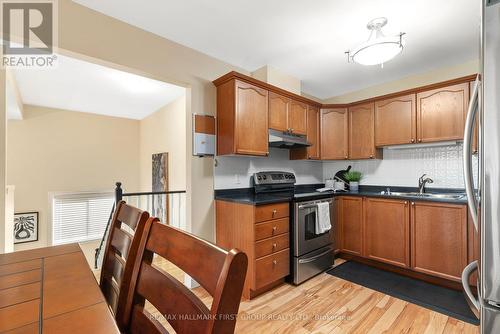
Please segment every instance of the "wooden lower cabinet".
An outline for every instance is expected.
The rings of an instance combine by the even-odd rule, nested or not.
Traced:
[[[340,248],[342,252],[349,253],[355,255],[362,255],[363,245],[363,197],[342,197],[339,204],[340,210],[341,232],[340,230],[341,240]]]
[[[465,205],[460,205],[440,203],[411,202],[411,266],[413,270],[435,276],[456,281],[460,281],[462,272],[467,263],[467,210]]]
[[[455,204],[419,201],[419,202],[393,199],[343,196],[336,198],[335,213],[340,231],[336,236],[338,243],[335,247],[339,253],[388,264],[402,268],[407,272],[417,272],[436,277],[447,281],[460,282],[461,274],[467,264],[478,258],[479,254],[479,240],[471,221],[467,214],[467,206],[463,204]],[[471,280],[476,280],[475,275]]]
[[[470,213],[468,213],[468,263],[475,261],[479,261],[480,257],[480,239],[478,231],[477,232],[475,228]],[[477,272],[471,275],[470,280],[470,284],[476,286],[478,282]]]
[[[368,258],[379,261],[402,267],[410,267],[410,232],[409,234],[410,223],[408,205],[408,201],[385,199],[366,198],[364,205],[364,255]]]
[[[257,206],[226,201],[216,200],[216,244],[227,250],[238,248],[248,255],[248,268],[243,293],[244,298],[250,299],[268,290],[284,281],[284,278],[290,274],[290,250],[289,246],[290,238],[289,232],[290,226],[289,209],[289,203],[280,203]]]

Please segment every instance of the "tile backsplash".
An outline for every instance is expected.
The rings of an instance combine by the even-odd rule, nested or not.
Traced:
[[[384,149],[383,156],[383,160],[369,160],[349,161],[327,162],[323,162],[323,177],[326,179],[333,177],[338,170],[344,169],[350,164],[353,170],[359,170],[364,174],[360,184],[371,185],[417,186],[419,177],[424,173],[434,180],[434,183],[428,185],[428,187],[446,188],[464,188],[462,160],[463,147],[461,143],[457,145],[437,147],[427,147],[400,149]],[[473,169],[477,170],[477,158],[473,158]]]
[[[216,156],[217,165],[214,169],[214,189],[243,188],[251,187],[250,178],[255,172],[264,171],[285,171],[294,173],[297,180],[297,184],[310,184],[323,182],[323,169],[321,161],[309,161],[289,160],[289,151],[285,149],[273,148],[269,148],[270,153],[269,157],[250,157],[240,156],[236,157]]]
[[[330,161],[294,161],[288,159],[288,150],[270,148],[270,157],[228,157],[220,156],[216,157],[218,163],[214,170],[215,189],[238,188],[251,187],[250,178],[253,173],[259,171],[272,170],[287,171],[295,173],[297,180],[297,184],[321,183],[325,180],[333,177],[338,170],[344,169],[350,164],[354,170],[359,170],[364,174],[360,184],[368,185],[417,186],[419,177],[425,173],[434,180],[434,184],[428,184],[428,187],[447,188],[463,188],[462,144],[449,146],[396,149],[384,149],[383,160]],[[473,160],[473,169],[477,171],[477,156]]]

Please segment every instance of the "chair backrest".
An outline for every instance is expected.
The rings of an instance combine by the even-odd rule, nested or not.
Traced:
[[[149,217],[149,213],[129,205],[122,201],[117,204],[109,229],[109,232],[102,264],[100,280],[100,288],[116,318],[118,326],[122,329],[123,325],[119,320],[125,304],[126,296],[123,292],[128,290],[123,288],[129,286],[134,262],[145,225]]]
[[[144,308],[146,300],[154,306],[177,333],[234,333],[248,262],[246,254],[236,249],[228,252],[208,242],[176,228],[159,223],[158,218],[150,218],[146,224],[134,265],[131,284],[125,309],[128,318],[124,319],[128,324],[127,333],[167,333],[165,327]],[[198,282],[213,298],[211,310],[190,290],[172,276],[152,264],[153,254],[160,256],[174,264]]]

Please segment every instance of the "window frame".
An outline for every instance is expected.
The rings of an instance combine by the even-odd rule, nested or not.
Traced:
[[[88,197],[92,195],[96,195],[104,197],[107,195],[114,199],[115,195],[114,191],[110,190],[100,190],[96,191],[80,191],[49,192],[48,200],[48,204],[49,208],[47,218],[47,246],[57,246],[67,244],[71,244],[69,243],[63,243],[55,244],[53,236],[54,228],[53,229],[54,221],[54,202],[58,197],[71,196],[75,196]],[[75,241],[71,243],[81,243],[94,241],[100,239],[93,239],[91,240]]]

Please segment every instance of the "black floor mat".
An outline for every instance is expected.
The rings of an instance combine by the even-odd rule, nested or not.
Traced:
[[[466,301],[462,291],[458,291],[438,286],[394,273],[385,271],[353,261],[348,261],[328,271],[329,274],[383,293],[404,300],[449,316],[475,325],[479,325],[479,321],[471,311]]]

